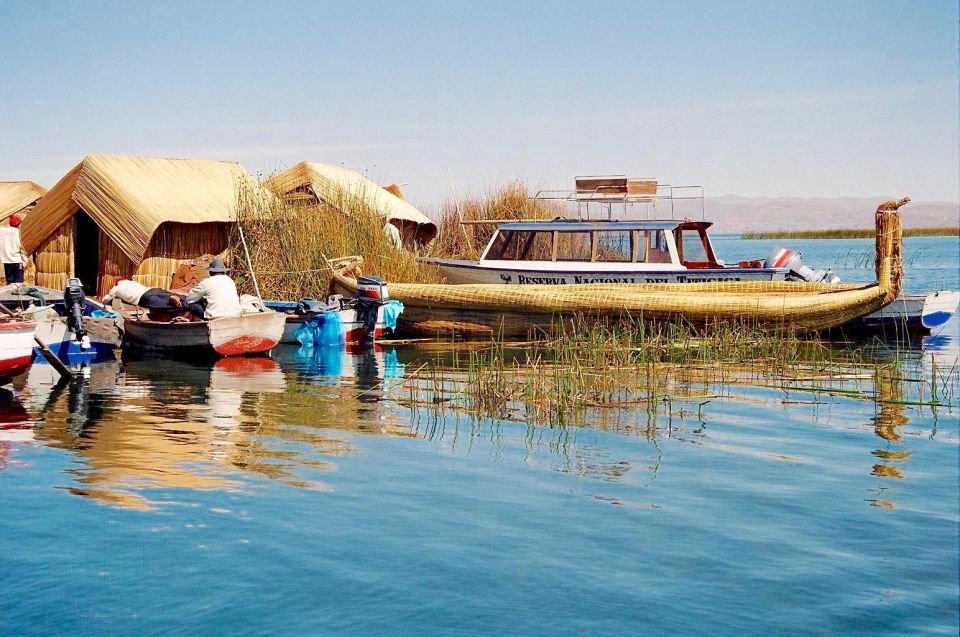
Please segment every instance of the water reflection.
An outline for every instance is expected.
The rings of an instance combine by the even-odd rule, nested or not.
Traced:
[[[470,454],[478,442],[501,458],[505,450],[520,444],[524,463],[564,473],[625,484],[650,485],[666,459],[659,441],[669,440],[741,456],[796,462],[796,455],[762,448],[738,427],[759,417],[769,427],[788,404],[811,421],[830,420],[833,401],[851,399],[849,394],[807,394],[809,400],[781,399],[768,383],[756,381],[766,391],[760,399],[741,385],[720,383],[704,369],[691,368],[664,375],[655,401],[636,401],[615,407],[589,406],[575,414],[524,414],[530,420],[514,424],[448,409],[445,402],[415,399],[410,386],[433,382],[427,375],[430,369],[463,370],[467,358],[451,350],[416,346],[377,348],[358,351],[280,347],[271,358],[234,359],[197,363],[151,358],[100,363],[64,383],[48,365],[37,365],[9,391],[0,391],[0,470],[12,465],[20,445],[41,444],[69,451],[75,460],[69,470],[72,493],[116,506],[147,510],[188,496],[176,490],[250,490],[262,479],[304,488],[327,489],[321,475],[335,469],[337,456],[355,451],[357,433],[427,438],[448,454]],[[860,399],[872,400],[875,412],[868,425],[882,444],[869,446],[871,474],[882,480],[877,493],[887,491],[889,480],[903,478],[914,450],[904,447],[904,430],[919,415],[916,376],[956,358],[956,340],[941,336],[917,346],[880,348],[870,380],[856,379]],[[638,440],[645,451],[631,457],[614,452],[596,440],[599,431]],[[876,497],[870,503],[893,506],[890,497]],[[845,381],[833,379],[828,388],[846,387]]]

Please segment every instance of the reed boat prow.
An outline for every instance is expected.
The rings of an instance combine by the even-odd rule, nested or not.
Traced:
[[[532,285],[521,286],[501,284],[391,284],[391,294],[406,307],[400,326],[411,332],[435,332],[437,325],[456,326],[459,322],[465,326],[464,332],[516,336],[526,334],[532,328],[549,329],[557,316],[577,314],[597,316],[629,316],[652,320],[681,320],[695,324],[703,324],[718,320],[739,320],[773,328],[789,328],[811,331],[830,329],[874,312],[895,299],[902,287],[902,229],[898,209],[911,200],[906,198],[882,203],[876,210],[876,282],[869,284],[841,284],[782,281],[725,281],[698,283],[675,283]],[[344,259],[334,271],[333,285],[339,292],[356,293],[356,280],[349,275],[356,274],[361,261]]]

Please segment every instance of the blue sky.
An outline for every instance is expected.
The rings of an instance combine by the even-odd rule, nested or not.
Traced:
[[[405,182],[409,198],[429,208],[450,195],[451,182],[461,195],[520,177],[537,187],[569,187],[574,175],[611,173],[658,177],[664,182],[704,184],[708,195],[840,197],[911,194],[915,199],[960,200],[957,2],[668,2],[656,3],[420,2],[379,4],[358,2],[1,2],[0,179],[33,179],[49,187],[87,153],[110,153],[237,160],[254,172],[269,173],[304,159],[355,167],[381,182]]]

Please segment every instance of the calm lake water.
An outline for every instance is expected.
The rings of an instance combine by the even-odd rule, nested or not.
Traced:
[[[955,317],[939,335],[889,351],[875,401],[856,394],[809,392],[752,384],[729,385],[707,402],[652,414],[644,409],[599,413],[583,427],[484,419],[410,406],[405,382],[438,353],[414,344],[362,354],[309,354],[284,346],[270,358],[196,364],[151,359],[97,364],[86,380],[59,387],[49,367],[37,365],[0,398],[0,634],[129,635],[155,634],[538,635],[944,634],[959,632],[960,427],[957,408],[923,406],[916,378],[957,365],[960,324]],[[909,289],[960,288],[956,238],[906,239]],[[815,267],[833,267],[847,281],[873,278],[859,263],[872,253],[872,240],[792,242]],[[719,238],[715,247],[726,260],[765,256],[778,242]],[[958,403],[956,379],[941,386]]]

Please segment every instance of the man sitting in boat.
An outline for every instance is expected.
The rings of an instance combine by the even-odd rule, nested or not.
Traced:
[[[149,288],[135,281],[125,278],[118,278],[112,288],[102,297],[103,305],[110,305],[115,297],[125,303],[153,310],[169,310],[173,308],[179,308],[185,306],[184,297],[160,288]]]
[[[193,314],[206,320],[241,315],[241,310],[239,296],[235,283],[227,274],[229,272],[221,258],[213,258],[208,268],[209,277],[199,282],[187,295],[187,309]]]

